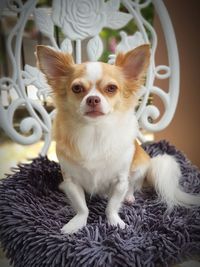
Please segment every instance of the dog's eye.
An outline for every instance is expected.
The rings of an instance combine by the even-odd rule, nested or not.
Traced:
[[[83,92],[84,90],[84,89],[83,85],[79,84],[76,84],[72,86],[72,91],[77,94]]]
[[[107,92],[111,94],[115,92],[116,92],[117,88],[118,87],[114,84],[109,84],[108,86],[107,84],[106,91]]]

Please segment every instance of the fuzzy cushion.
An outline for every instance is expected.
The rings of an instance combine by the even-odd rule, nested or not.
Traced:
[[[171,214],[166,213],[165,205],[158,202],[157,197],[153,189],[148,189],[136,194],[136,202],[131,206],[124,204],[119,214],[128,226],[123,230],[116,227],[112,227],[107,224],[105,215],[106,199],[87,196],[87,202],[90,212],[87,226],[74,235],[63,235],[60,231],[63,225],[75,215],[63,193],[58,190],[58,185],[62,179],[60,168],[56,162],[51,161],[46,157],[38,157],[29,164],[20,165],[9,178],[2,181],[0,185],[0,239],[7,256],[16,267],[69,266],[81,267],[98,266],[143,266],[168,266],[194,256],[200,254],[200,208],[189,209],[183,208],[175,208]],[[147,152],[152,156],[165,153],[175,156],[181,165],[182,177],[181,182],[187,192],[200,193],[200,171],[179,151],[165,141],[161,142],[143,145]]]

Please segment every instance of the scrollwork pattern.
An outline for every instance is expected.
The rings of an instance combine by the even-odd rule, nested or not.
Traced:
[[[132,17],[128,14],[118,11],[120,2],[119,0],[110,0],[106,2],[103,0],[67,0],[69,1],[62,0],[53,1],[53,9],[52,18],[55,24],[61,28],[62,28],[63,32],[69,39],[74,40],[78,39],[82,40],[88,37],[93,37],[97,35],[101,31],[103,27],[109,27],[117,29],[126,25],[131,18]]]
[[[50,143],[51,129],[51,120],[49,115],[41,104],[29,98],[28,97],[26,91],[26,79],[23,79],[21,68],[21,63],[20,61],[22,37],[24,30],[25,25],[28,18],[33,11],[35,7],[36,1],[27,1],[24,5],[21,1],[17,0],[15,1],[7,1],[7,5],[13,12],[17,12],[19,14],[19,18],[16,24],[11,31],[8,37],[7,44],[8,55],[9,55],[13,70],[11,78],[4,77],[0,79],[0,121],[0,125],[11,138],[16,141],[20,143],[25,145],[32,144],[38,141],[44,136],[45,143],[43,148],[41,154],[45,155],[47,153],[48,147]],[[15,113],[18,108],[23,107],[28,111],[29,116],[25,118],[21,121],[19,126],[20,132],[14,128],[13,121]],[[2,97],[2,93],[5,92],[9,95],[11,90],[15,91],[18,98],[9,100],[12,101],[7,108],[4,104]],[[14,40],[15,44],[15,48],[14,50],[12,44]]]
[[[3,107],[1,96],[0,99],[1,102],[0,107],[0,116],[1,126],[11,138],[24,145],[32,144],[40,140],[44,131],[44,138],[46,141],[50,139],[46,136],[49,132],[50,127],[51,129],[51,124],[49,116],[41,105],[41,104],[31,99],[20,97],[13,100],[7,108]],[[29,113],[29,117],[24,118],[20,123],[20,127],[21,133],[16,130],[13,125],[13,121],[16,110],[23,106],[25,106]],[[4,79],[0,84],[0,88],[2,91],[9,90],[14,87],[16,92],[20,92],[18,86],[8,79]],[[38,116],[35,111],[37,111],[42,117],[42,121]],[[31,130],[32,134],[27,135]],[[6,89],[5,81],[8,85]]]
[[[177,47],[176,40],[170,18],[168,13],[162,1],[156,0],[149,1],[149,0],[144,1],[136,0],[137,1],[122,0],[122,2],[129,12],[133,16],[136,23],[145,43],[151,43],[151,60],[149,69],[147,74],[144,93],[141,99],[142,101],[136,115],[140,124],[141,128],[153,132],[160,131],[167,127],[174,115],[176,107],[179,94],[179,60]],[[155,54],[157,47],[158,42],[157,37],[155,30],[150,23],[146,21],[141,12],[142,9],[151,3],[152,2],[159,17],[163,30],[167,47],[168,53],[169,62],[169,66],[162,65],[156,66],[155,59]],[[158,107],[152,104],[147,106],[148,98],[150,94],[156,94],[160,98],[163,103],[165,108],[164,113],[161,117]],[[167,94],[160,88],[154,86],[155,79],[169,79],[169,89]],[[147,33],[147,29],[151,35],[151,40],[149,40]],[[145,141],[144,137],[140,136],[141,140]]]

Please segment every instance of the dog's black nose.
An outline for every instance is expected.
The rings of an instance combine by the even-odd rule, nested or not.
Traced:
[[[100,97],[96,96],[89,96],[86,101],[87,105],[93,107],[97,106],[101,101]]]

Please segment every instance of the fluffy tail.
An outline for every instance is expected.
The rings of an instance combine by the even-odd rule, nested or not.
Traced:
[[[174,157],[166,154],[162,155],[158,155],[150,160],[150,166],[148,170],[147,177],[147,181],[151,183],[154,187],[161,200],[167,203],[168,209],[172,209],[173,207],[178,205],[187,207],[194,206],[200,206],[200,196],[194,195],[184,192],[179,184],[179,180],[181,176],[180,168]]]

